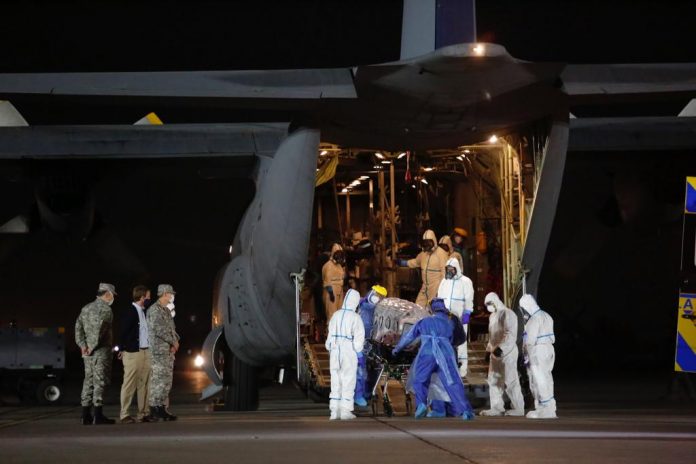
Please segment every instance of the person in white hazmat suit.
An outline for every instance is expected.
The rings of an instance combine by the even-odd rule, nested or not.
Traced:
[[[458,259],[453,257],[448,259],[445,269],[445,279],[442,280],[439,286],[437,297],[443,299],[448,310],[460,319],[466,336],[465,341],[457,347],[457,353],[459,368],[459,374],[462,378],[466,377],[468,369],[468,345],[466,340],[468,339],[468,325],[470,317],[473,311],[474,290],[472,281],[467,277],[463,275]]]
[[[518,319],[516,314],[504,305],[496,293],[491,292],[486,296],[484,301],[487,309],[490,313],[489,324],[489,341],[485,350],[491,354],[487,382],[489,386],[490,404],[490,409],[479,412],[483,416],[524,416],[524,401],[521,390],[517,368],[518,352],[517,342],[518,324]],[[511,402],[512,409],[506,412],[504,406],[503,394],[504,390]]]
[[[346,295],[341,308],[333,314],[329,322],[328,333],[325,346],[330,355],[331,390],[329,407],[331,412],[330,419],[334,420],[339,419],[346,420],[355,418],[352,412],[354,407],[354,394],[356,382],[358,362],[358,353],[362,353],[365,337],[364,326],[360,316],[356,312],[360,299],[359,293],[353,289],[349,289]]]
[[[551,316],[539,307],[533,296],[525,293],[520,300],[520,307],[530,316],[525,325],[525,331],[523,345],[525,352],[525,362],[527,366],[531,389],[535,402],[535,410],[527,412],[526,417],[532,419],[541,419],[556,418],[556,402],[554,396],[554,383],[552,374],[555,358],[555,353],[553,345],[555,341],[553,322]]]

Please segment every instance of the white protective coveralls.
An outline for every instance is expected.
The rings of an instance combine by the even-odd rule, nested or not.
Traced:
[[[520,307],[530,316],[525,325],[524,344],[531,390],[535,400],[535,410],[527,413],[526,417],[535,419],[550,418],[556,418],[556,402],[554,396],[554,385],[552,373],[555,359],[555,353],[553,345],[555,341],[553,322],[551,316],[540,308],[534,298],[526,293],[520,300]]]
[[[467,277],[463,275],[459,262],[456,258],[452,257],[447,261],[446,265],[456,268],[456,274],[453,279],[443,279],[438,287],[437,297],[443,299],[448,310],[459,318],[462,323],[468,341],[468,324],[470,316],[473,311],[474,290],[472,281]],[[466,341],[457,347],[457,353],[460,377],[466,377],[468,368],[468,345]]]
[[[499,416],[504,414],[511,416],[524,416],[524,401],[521,390],[517,368],[518,352],[517,342],[518,324],[518,319],[516,314],[504,305],[496,293],[491,292],[485,298],[486,307],[491,314],[489,320],[489,341],[485,350],[491,354],[487,381],[489,386],[490,404],[490,410],[483,410],[480,414],[486,416]],[[511,401],[512,409],[506,412],[504,407],[503,392],[506,392]],[[492,353],[499,347],[503,354],[499,357]]]
[[[330,395],[330,403],[331,419],[353,419],[354,395],[357,373],[358,353],[362,353],[365,337],[364,326],[361,318],[356,312],[360,299],[359,293],[351,288],[346,294],[341,310],[336,311],[329,322],[328,333],[325,346],[330,355],[331,390]]]
[[[445,264],[448,258],[447,253],[443,249],[439,247],[435,233],[431,230],[426,230],[423,236],[423,240],[432,240],[434,249],[431,251],[423,251],[417,255],[417,257],[406,262],[406,266],[410,268],[420,268],[421,272],[422,286],[415,302],[417,304],[422,307],[426,307],[432,299],[436,297],[440,283],[444,277],[444,272]]]

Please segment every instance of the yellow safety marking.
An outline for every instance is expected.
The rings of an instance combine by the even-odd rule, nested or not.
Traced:
[[[687,345],[687,347],[691,349],[692,353],[684,352],[681,359],[677,351],[677,357],[675,361],[675,371],[693,371],[693,353],[696,353],[696,326],[695,321],[682,316],[696,314],[696,295],[692,294],[680,294],[678,314],[678,325],[677,329],[678,333]],[[692,366],[689,368],[685,368],[684,363],[688,363]]]
[[[163,123],[157,115],[153,112],[152,112],[145,116],[150,123],[150,124],[157,125],[163,125]],[[696,178],[694,178],[694,179],[696,183]]]

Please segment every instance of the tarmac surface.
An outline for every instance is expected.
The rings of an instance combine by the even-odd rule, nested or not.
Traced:
[[[345,462],[436,463],[696,463],[696,407],[693,400],[657,401],[655,386],[647,384],[640,387],[619,383],[578,384],[571,382],[559,389],[559,419],[539,421],[511,417],[477,418],[472,423],[453,418],[415,420],[410,417],[361,417],[352,421],[329,421],[327,405],[310,401],[292,386],[271,386],[263,389],[260,410],[253,412],[214,412],[196,400],[198,388],[204,381],[200,372],[178,374],[171,410],[180,417],[176,422],[101,426],[81,426],[78,421],[80,410],[74,399],[75,390],[70,391],[63,406],[41,407],[10,404],[0,407],[0,463],[46,462],[95,463],[127,462],[264,463],[340,463]],[[104,412],[111,417],[118,417],[118,407],[114,399],[119,388],[113,387]]]

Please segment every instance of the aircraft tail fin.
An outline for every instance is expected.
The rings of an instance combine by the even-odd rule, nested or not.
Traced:
[[[439,48],[458,43],[471,43],[476,42],[476,25],[475,0],[403,0],[402,32],[401,45],[401,59],[404,60],[429,53]]]

